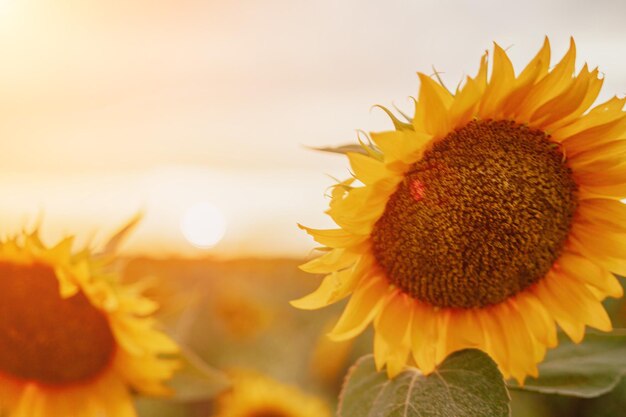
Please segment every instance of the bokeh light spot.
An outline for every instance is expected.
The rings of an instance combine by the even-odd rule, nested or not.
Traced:
[[[201,202],[193,205],[186,210],[181,219],[180,225],[182,233],[188,242],[197,247],[203,249],[207,249],[213,247],[219,243],[226,233],[227,223],[225,218],[221,211],[214,205],[208,202]]]

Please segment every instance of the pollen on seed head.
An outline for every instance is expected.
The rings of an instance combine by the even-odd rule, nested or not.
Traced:
[[[569,232],[572,219],[577,206],[576,185],[559,149],[553,145],[545,133],[508,121],[487,121],[472,121],[437,142],[409,171],[395,193],[390,197],[385,210],[372,231],[373,252],[377,261],[386,273],[388,280],[413,297],[437,307],[470,308],[496,304],[517,293],[543,278],[559,255]]]
[[[409,182],[409,190],[411,195],[415,201],[419,201],[423,198],[425,190],[425,188],[424,183],[419,180],[416,179]]]

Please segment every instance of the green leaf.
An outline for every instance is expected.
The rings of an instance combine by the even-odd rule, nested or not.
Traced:
[[[503,378],[492,359],[479,350],[465,350],[453,354],[446,359],[442,365],[429,376],[424,376],[418,369],[410,368],[401,373],[392,380],[388,379],[385,372],[376,372],[373,355],[365,356],[358,360],[349,373],[341,393],[338,411],[338,417],[504,417],[510,415],[509,398]]]
[[[626,297],[622,297],[620,298],[610,298],[606,299],[603,303],[608,313],[615,328],[626,328]],[[622,287],[626,287],[626,278],[616,275]]]
[[[406,119],[408,123],[401,121],[387,108],[381,105],[374,105],[373,108],[378,108],[384,111],[390,119],[391,119],[395,129],[399,131],[405,131],[414,130],[414,129],[411,123],[411,118],[404,113],[396,107],[394,106],[399,113]]]
[[[225,374],[211,367],[189,349],[181,347],[180,361],[181,367],[167,385],[174,390],[174,394],[167,397],[153,397],[139,396],[135,399],[135,403],[139,417],[183,417],[189,415],[190,407],[195,403],[202,403],[210,400],[230,386],[230,382]]]
[[[229,387],[230,383],[226,375],[219,371],[211,367],[190,350],[183,348],[181,356],[181,369],[178,370],[173,378],[168,384],[176,393],[168,399],[171,401],[186,402],[194,402],[208,400],[212,398]]]
[[[359,153],[367,155],[368,153],[361,145],[353,144],[345,145],[334,147],[311,147],[310,149],[323,152],[345,154],[349,152],[355,153]]]
[[[620,381],[622,376],[626,374],[626,330],[617,330],[609,334],[588,333],[582,343],[577,345],[568,340],[563,335],[560,339],[558,347],[548,352],[544,361],[539,367],[539,379],[528,378],[522,388],[513,382],[509,383],[512,388],[520,389],[548,394],[556,394],[588,398],[596,397],[612,391]]]
[[[135,400],[136,411],[139,417],[185,417],[190,415],[188,404],[180,403],[168,402],[162,399],[140,397]]]
[[[609,393],[600,397],[586,400],[577,406],[577,414],[581,417],[612,417],[624,415],[626,408],[626,378],[622,378],[621,382]]]
[[[116,252],[121,244],[123,243],[136,228],[141,221],[144,216],[143,212],[138,212],[131,218],[119,229],[109,238],[102,252],[104,254],[112,254]]]

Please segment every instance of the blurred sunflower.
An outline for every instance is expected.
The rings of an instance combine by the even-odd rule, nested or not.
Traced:
[[[218,397],[214,417],[330,417],[331,415],[327,405],[320,399],[306,394],[294,387],[282,384],[267,377],[251,372],[240,372],[233,373],[232,389]]]
[[[215,292],[213,300],[210,304],[211,309],[210,313],[221,329],[225,331],[228,335],[240,342],[252,340],[256,337],[271,324],[273,313],[270,308],[262,304],[255,298],[240,291],[237,294],[232,282],[224,285],[228,288],[218,288]]]
[[[522,383],[526,375],[537,376],[537,363],[543,359],[546,349],[557,344],[555,322],[576,342],[582,341],[586,325],[605,331],[611,330],[611,322],[601,303],[606,296],[621,297],[624,292],[613,273],[626,275],[626,206],[619,201],[626,196],[626,115],[623,109],[625,99],[613,98],[589,110],[599,93],[603,80],[585,65],[575,74],[575,41],[560,62],[550,70],[550,47],[547,38],[538,54],[517,77],[505,51],[495,44],[491,76],[487,77],[487,53],[482,57],[477,77],[467,79],[454,94],[428,76],[419,73],[421,85],[413,117],[401,122],[387,110],[396,130],[370,134],[374,145],[362,145],[363,153],[347,153],[355,178],[334,185],[328,213],[340,228],[333,230],[304,229],[325,247],[325,254],[301,266],[307,272],[328,274],[317,291],[292,303],[301,309],[318,309],[352,294],[343,314],[329,336],[337,340],[352,338],[373,322],[375,330],[374,351],[378,368],[386,367],[391,378],[409,361],[428,374],[453,351],[478,347],[492,356],[506,377],[512,376]]]
[[[349,363],[350,356],[354,350],[354,345],[355,339],[344,340],[339,342],[331,340],[327,337],[327,333],[331,330],[334,325],[334,321],[324,326],[323,332],[318,338],[314,346],[309,364],[309,370],[314,378],[326,386],[332,387],[340,384]]]
[[[9,417],[127,417],[136,416],[130,390],[156,395],[168,394],[168,390],[162,383],[171,376],[177,365],[175,360],[163,358],[162,354],[177,353],[177,347],[168,337],[153,328],[154,322],[149,316],[158,306],[140,295],[138,288],[121,286],[116,276],[107,271],[107,267],[111,260],[109,255],[93,256],[86,250],[75,254],[71,252],[73,238],[66,238],[50,249],[42,243],[36,232],[19,236],[0,243],[0,412],[5,411]]]

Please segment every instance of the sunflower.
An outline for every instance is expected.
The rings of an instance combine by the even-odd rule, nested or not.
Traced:
[[[322,400],[304,393],[292,386],[282,384],[265,376],[247,371],[233,372],[233,385],[231,390],[221,395],[216,402],[216,411],[213,417],[330,417],[331,414],[328,407]]]
[[[556,324],[576,343],[583,339],[586,326],[610,332],[612,324],[601,303],[607,296],[621,297],[624,292],[614,274],[626,275],[626,206],[619,201],[626,196],[626,115],[623,109],[625,99],[615,97],[592,108],[603,82],[597,71],[585,65],[575,74],[575,44],[573,39],[565,56],[550,70],[550,46],[547,38],[539,52],[518,76],[504,50],[494,44],[492,71],[488,77],[488,52],[482,57],[477,76],[467,78],[454,94],[429,76],[418,73],[421,85],[413,116],[400,120],[387,110],[396,129],[371,134],[372,145],[362,144],[363,152],[347,153],[354,177],[333,186],[328,213],[340,228],[331,230],[304,229],[322,246],[325,254],[301,266],[304,271],[327,274],[318,290],[292,303],[302,309],[317,309],[352,295],[330,336],[336,340],[350,339],[374,322],[374,352],[378,369],[385,367],[392,378],[408,363],[428,374],[452,352],[466,348],[482,349],[496,361],[503,374],[522,382],[527,375],[538,376],[537,366],[547,349],[557,345]]]
[[[117,276],[108,271],[107,267],[111,260],[109,255],[94,256],[86,250],[73,254],[71,250],[73,238],[65,238],[53,247],[46,247],[34,231],[0,242],[0,415],[4,411],[8,417],[129,417],[136,416],[131,397],[131,390],[147,394],[162,395],[170,392],[163,384],[172,374],[177,365],[175,360],[162,357],[177,352],[177,347],[167,336],[153,329],[154,322],[149,316],[158,306],[140,295],[138,288],[119,285]]]

